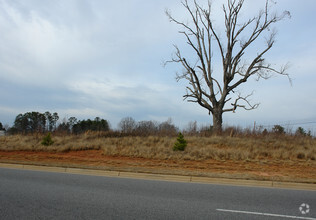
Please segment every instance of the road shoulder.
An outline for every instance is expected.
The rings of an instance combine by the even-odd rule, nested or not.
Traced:
[[[182,175],[173,175],[159,174],[135,172],[117,171],[104,170],[63,167],[46,166],[32,165],[18,164],[4,163],[0,163],[0,168],[4,168],[24,170],[42,171],[49,172],[67,173],[71,174],[90,175],[96,176],[117,177],[124,178],[141,179],[150,180],[169,181],[180,182],[197,183],[210,184],[225,185],[244,186],[274,188],[292,189],[299,190],[309,190],[316,191],[316,184],[287,182],[273,181],[248,180],[244,179],[215,178],[209,177],[188,176]]]

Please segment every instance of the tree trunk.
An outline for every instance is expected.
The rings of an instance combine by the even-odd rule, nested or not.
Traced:
[[[224,113],[220,110],[218,111],[214,111],[213,114],[213,131],[216,133],[220,133],[222,130],[222,114]]]

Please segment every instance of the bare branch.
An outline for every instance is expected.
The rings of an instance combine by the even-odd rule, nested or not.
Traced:
[[[248,95],[243,97],[240,93],[238,93],[238,97],[235,99],[234,103],[232,103],[230,104],[234,107],[228,109],[224,109],[223,112],[227,112],[231,111],[235,113],[235,112],[238,107],[247,110],[252,110],[258,108],[258,107],[260,103],[252,104],[250,103],[249,98],[249,97],[253,95],[253,91],[252,93]],[[238,104],[240,103],[240,101],[246,102],[245,103],[245,105]],[[229,101],[231,99],[230,97]]]

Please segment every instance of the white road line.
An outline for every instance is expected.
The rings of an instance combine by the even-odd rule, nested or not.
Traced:
[[[234,210],[222,209],[215,209],[218,211],[225,212],[240,213],[244,214],[259,215],[267,216],[278,217],[286,218],[297,219],[312,220],[316,220],[316,218],[306,217],[296,216],[284,215],[268,213],[253,212],[247,211]]]

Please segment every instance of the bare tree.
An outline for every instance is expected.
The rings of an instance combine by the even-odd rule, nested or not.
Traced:
[[[174,125],[171,118],[170,117],[167,121],[163,122],[158,125],[158,131],[160,135],[168,136],[172,136],[177,134],[179,129]]]
[[[197,121],[190,121],[188,124],[186,129],[185,130],[188,134],[192,135],[197,133],[198,131],[197,125]]]
[[[139,135],[145,136],[152,135],[156,134],[158,130],[158,122],[154,121],[141,121],[137,123],[135,130],[135,132]]]
[[[257,15],[246,20],[244,22],[240,21],[241,10],[244,4],[244,0],[227,0],[227,3],[223,5],[225,36],[222,38],[212,18],[211,2],[209,0],[207,8],[203,8],[196,0],[190,6],[187,0],[183,0],[182,4],[190,16],[191,23],[176,20],[168,10],[166,14],[171,21],[182,27],[180,33],[184,35],[190,48],[193,49],[197,59],[193,62],[183,56],[179,48],[175,44],[175,55],[170,62],[180,63],[184,68],[183,74],[177,74],[176,80],[186,79],[189,85],[186,88],[187,92],[183,97],[189,102],[193,102],[197,103],[208,110],[213,115],[213,129],[220,132],[222,128],[222,115],[226,112],[235,112],[237,108],[242,108],[246,110],[256,109],[259,104],[252,104],[249,99],[252,93],[244,95],[236,89],[250,78],[263,79],[269,79],[274,73],[289,76],[286,72],[287,65],[282,66],[278,69],[271,64],[266,62],[264,56],[274,46],[276,33],[275,29],[271,29],[273,25],[286,17],[290,17],[290,13],[287,11],[280,15],[271,12],[270,1],[266,0],[264,8],[259,11]],[[222,63],[222,71],[218,73],[214,71],[214,59],[213,54],[218,55]],[[255,42],[264,40],[262,48],[257,50],[255,55],[251,54],[249,49]]]
[[[124,133],[132,133],[136,127],[136,121],[131,117],[126,117],[122,119],[121,120],[118,125],[119,129]]]

